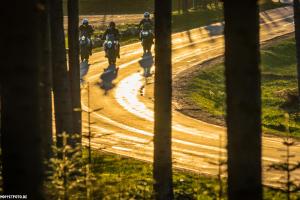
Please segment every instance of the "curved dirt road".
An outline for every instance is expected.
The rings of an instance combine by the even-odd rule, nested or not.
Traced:
[[[117,85],[105,96],[103,91],[99,86],[99,76],[107,65],[103,52],[95,53],[90,60],[91,66],[85,80],[90,82],[90,108],[96,111],[92,115],[92,126],[93,136],[91,144],[94,148],[151,162],[153,154],[153,77],[149,78],[146,82],[142,75],[142,69],[139,65],[142,53],[141,45],[137,43],[121,47],[121,58],[117,64],[120,68],[118,78],[113,82]],[[218,175],[218,164],[221,159],[226,159],[226,129],[190,118],[174,110],[173,115],[173,123],[172,142],[174,167],[209,175]],[[186,32],[174,34],[172,38],[173,48],[173,75],[202,62],[222,55],[224,52],[223,25],[218,23],[209,26],[191,30]],[[265,42],[276,37],[288,34],[294,31],[292,7],[286,7],[261,13],[261,41]],[[275,162],[283,161],[284,147],[280,138],[268,136],[263,136],[263,144],[264,184],[275,186],[281,176],[280,172],[268,171],[267,166]],[[295,157],[291,158],[292,162],[300,161],[300,145],[290,148]],[[83,110],[87,110],[87,95],[86,90],[82,89]],[[86,132],[87,122],[86,114],[83,114],[83,126]],[[300,172],[295,172],[295,177],[300,177]]]

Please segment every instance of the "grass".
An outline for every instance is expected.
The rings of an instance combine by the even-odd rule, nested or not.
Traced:
[[[94,191],[95,199],[153,199],[152,164],[128,158],[126,158],[116,155],[99,153],[95,152],[94,155],[93,166],[92,170],[97,177],[96,188],[101,188],[101,191]],[[175,199],[196,199],[211,200],[216,199],[216,197],[218,186],[215,179],[213,179],[179,171],[175,171],[173,179],[174,185]]]
[[[91,188],[93,199],[154,199],[153,195],[152,164],[133,159],[111,154],[104,153],[99,151],[92,152],[93,158],[91,168],[94,177],[94,181]],[[177,170],[173,170],[173,183],[175,200],[211,200],[218,199],[219,186],[216,178],[203,176]],[[279,200],[284,199],[284,194],[280,191],[268,188],[264,188],[264,192],[265,200]],[[224,180],[223,185],[224,192],[222,196],[226,196],[226,180]],[[83,197],[86,190],[79,191]],[[226,197],[221,199],[227,199]]]
[[[203,26],[218,22],[223,21],[223,10],[219,8],[208,8],[206,9],[192,10],[191,11],[185,14],[179,14],[175,12],[174,13],[172,19],[172,30],[174,33],[177,32],[184,31]]]
[[[289,126],[291,133],[295,136],[300,137],[299,107],[295,101],[297,84],[296,67],[295,43],[294,39],[289,39],[274,46],[261,50],[262,65],[261,63],[262,79],[262,124],[264,131],[283,135],[287,126]],[[200,71],[198,76],[193,79],[188,87],[188,98],[204,111],[223,118],[225,114],[225,97],[226,99],[224,80],[224,64],[220,64]],[[287,118],[285,113],[289,113],[289,124],[286,123]]]

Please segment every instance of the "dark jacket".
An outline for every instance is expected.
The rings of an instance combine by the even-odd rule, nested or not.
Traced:
[[[106,40],[106,36],[108,35],[112,35],[114,36],[114,40],[115,40],[119,41],[120,37],[120,35],[118,29],[114,28],[108,28],[104,33],[102,37],[102,40]]]
[[[147,19],[143,18],[140,22],[139,24],[139,28],[142,29],[143,29],[143,28],[146,24],[151,28],[149,29],[153,29],[153,25],[154,25],[151,19]]]
[[[85,35],[86,37],[91,38],[91,37],[93,34],[94,30],[92,26],[90,25],[82,25],[80,27],[79,26],[80,36]]]

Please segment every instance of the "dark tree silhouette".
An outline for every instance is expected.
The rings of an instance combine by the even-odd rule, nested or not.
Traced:
[[[181,8],[182,6],[181,7],[181,3],[182,5],[181,0],[177,0],[177,10],[179,15],[181,12]]]
[[[262,199],[261,166],[261,100],[259,58],[259,9],[256,0],[245,0],[241,1],[235,0],[224,0],[224,6],[225,28],[225,67],[227,102],[227,116],[226,118],[228,130],[228,190],[229,200],[258,200]]]
[[[166,200],[173,199],[172,174],[171,138],[171,102],[172,94],[171,65],[172,67],[171,58],[171,11],[172,5],[171,0],[156,0],[155,3],[155,25],[155,35],[156,39],[155,48],[155,64],[156,66],[155,75],[154,98],[155,96],[154,109],[155,114],[154,131],[154,186],[155,198],[158,200]]]
[[[51,34],[52,56],[53,87],[54,99],[55,118],[56,130],[56,137],[65,132],[69,134],[73,133],[72,101],[71,94],[69,74],[67,69],[66,60],[65,37],[64,33],[63,20],[63,15],[62,0],[50,0],[50,14]],[[62,142],[61,137],[57,137],[57,146],[61,148]]]
[[[43,157],[47,159],[51,158],[52,138],[53,140],[52,131],[52,99],[51,95],[52,89],[52,77],[51,54],[50,25],[49,4],[49,0],[39,0],[40,5],[43,5],[44,12],[41,12],[39,19],[40,19],[39,24],[41,36],[41,46],[42,50],[38,52],[42,53],[39,57],[41,58],[40,65],[40,113],[40,124],[41,132],[43,136]]]
[[[4,48],[3,54],[2,65],[0,69],[0,77],[2,89],[2,93],[1,140],[3,171],[2,169],[4,194],[26,194],[28,199],[43,199],[42,188],[43,175],[42,166],[42,146],[39,122],[39,54],[41,47],[41,39],[39,29],[39,16],[44,10],[44,5],[34,0],[23,1],[11,0],[6,2],[6,9],[2,9],[4,18],[9,19],[2,25],[9,28],[2,32],[2,36],[7,39],[1,41]]]
[[[81,134],[81,105],[80,84],[80,77],[79,54],[79,46],[78,42],[79,38],[78,26],[79,22],[78,9],[78,0],[68,0],[68,33],[69,55],[69,66],[71,85],[72,102],[73,116],[73,123],[74,133]],[[80,142],[80,139],[79,141],[76,142]]]
[[[299,0],[295,0],[293,1],[294,15],[295,32],[296,48],[297,65],[297,69],[298,85],[298,90],[299,102],[300,100],[300,4]]]
[[[188,3],[189,4],[188,0],[183,0],[181,1],[182,3],[182,9],[183,13],[187,13],[188,11],[188,5],[189,7]]]

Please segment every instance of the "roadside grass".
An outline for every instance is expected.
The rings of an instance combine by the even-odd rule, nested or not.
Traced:
[[[94,152],[93,159],[92,170],[96,177],[96,183],[94,184],[98,191],[94,191],[94,195],[95,199],[154,199],[153,195],[152,164],[133,159],[111,154],[98,152]],[[175,170],[173,178],[175,197],[175,199],[201,199],[210,200],[217,199],[218,187],[216,180],[211,178]]]
[[[173,13],[172,20],[172,32],[175,32],[173,33],[184,31],[203,26],[218,22],[223,21],[223,11],[220,7],[216,8],[212,8],[208,7],[207,9],[191,10],[187,13],[183,14],[179,14],[176,12]]]
[[[300,137],[300,109],[297,103],[297,83],[296,66],[295,43],[294,39],[289,39],[267,48],[261,50],[262,92],[262,124],[264,131],[281,135],[284,135],[288,126],[293,136]],[[224,117],[226,108],[225,105],[225,97],[226,99],[224,80],[224,64],[220,64],[215,66],[204,69],[200,71],[197,77],[192,80],[187,92],[190,100],[195,103],[198,107],[204,111],[220,117]],[[287,125],[285,114],[289,113],[289,122]]]
[[[91,166],[91,170],[93,174],[94,181],[90,189],[92,192],[93,199],[153,199],[153,187],[152,164],[137,160],[99,151],[92,152],[93,157]],[[209,177],[180,170],[173,170],[173,178],[174,196],[176,200],[188,199],[203,200],[213,200],[218,199],[219,189],[218,179],[214,177]],[[264,192],[264,200],[280,200],[284,199],[284,195],[281,191],[265,187]],[[226,181],[224,178],[223,183],[223,196],[226,196]],[[85,160],[87,153],[85,150]],[[223,197],[222,199],[227,199],[227,197]],[[79,192],[84,193],[84,190]]]

